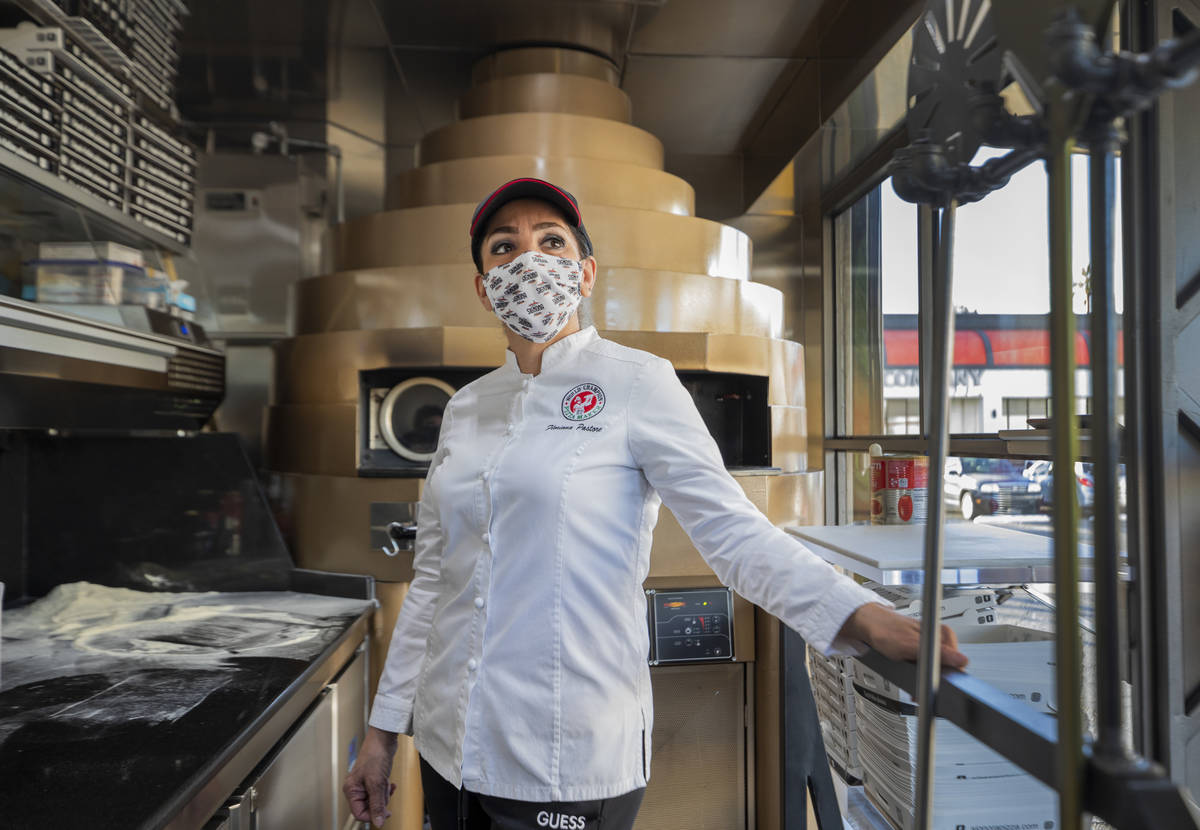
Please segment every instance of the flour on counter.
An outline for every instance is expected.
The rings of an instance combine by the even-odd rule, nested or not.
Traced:
[[[129,671],[160,667],[176,669],[212,669],[239,657],[275,657],[307,661],[317,656],[344,629],[345,623],[371,605],[367,601],[281,591],[168,593],[139,591],[80,582],[62,585],[31,605],[6,612],[4,622],[3,689],[48,678],[110,672],[116,667]]]
[[[285,649],[305,643],[317,637],[319,629],[313,627],[313,620],[283,612],[247,609],[232,605],[176,606],[161,617],[124,622],[93,628],[76,636],[75,645],[80,650],[117,656],[188,655],[232,656],[239,654],[260,654],[269,649]]]
[[[85,582],[77,582],[57,586],[44,597],[28,606],[8,612],[6,637],[17,639],[25,639],[38,636],[71,637],[81,630],[101,622],[140,613],[153,613],[156,607],[167,607],[176,602],[207,596],[214,596],[217,592],[201,593],[155,593],[103,586]]]
[[[135,722],[150,724],[178,720],[202,702],[210,694],[225,685],[229,679],[226,675],[193,673],[184,684],[175,674],[155,674],[151,672],[143,672],[121,679],[103,691],[83,700],[68,705],[48,716],[51,721],[86,721],[92,723],[128,724]]]

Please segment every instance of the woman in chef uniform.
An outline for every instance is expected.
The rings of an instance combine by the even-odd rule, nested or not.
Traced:
[[[421,760],[422,782],[433,830],[552,827],[561,830],[629,830],[649,779],[652,708],[644,582],[659,505],[666,503],[721,582],[787,623],[823,654],[858,654],[868,645],[895,659],[916,658],[920,628],[768,522],[729,475],[706,427],[668,360],[603,339],[592,326],[581,328],[577,308],[594,290],[598,267],[577,202],[567,191],[538,179],[518,179],[502,185],[477,207],[470,228],[478,300],[502,321],[509,344],[504,365],[458,391],[448,403],[419,510],[413,581],[402,606],[362,749],[344,787],[357,819],[381,825],[387,814],[388,780],[399,733],[413,735]],[[966,664],[951,631],[943,629],[943,663],[955,668]]]

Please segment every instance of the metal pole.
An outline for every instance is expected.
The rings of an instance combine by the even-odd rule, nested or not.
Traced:
[[[1122,207],[1124,227],[1124,295],[1123,340],[1126,423],[1124,447],[1127,477],[1127,549],[1131,568],[1138,578],[1130,582],[1128,622],[1138,634],[1129,638],[1132,655],[1132,702],[1134,747],[1138,754],[1149,759],[1164,757],[1167,750],[1160,740],[1155,667],[1159,658],[1158,648],[1166,644],[1155,635],[1158,590],[1152,554],[1166,528],[1153,520],[1147,493],[1154,492],[1149,473],[1151,460],[1156,458],[1151,439],[1161,422],[1161,409],[1151,404],[1161,392],[1154,359],[1160,280],[1148,275],[1159,275],[1159,204],[1155,184],[1158,173],[1159,124],[1156,118],[1145,112],[1126,117],[1127,142],[1122,159]],[[1121,22],[1122,44],[1126,50],[1142,50],[1155,39],[1154,9],[1144,4],[1124,4]]]
[[[343,155],[340,147],[334,147],[335,155],[336,202],[336,223],[341,224],[346,222],[345,213],[345,190],[343,166]]]
[[[1096,625],[1096,690],[1098,717],[1096,755],[1106,758],[1127,758],[1123,726],[1120,687],[1124,612],[1119,591],[1118,571],[1119,567],[1117,477],[1120,455],[1116,414],[1116,320],[1113,291],[1113,224],[1115,197],[1115,154],[1118,134],[1112,121],[1104,120],[1090,135],[1089,197],[1091,280],[1091,370],[1093,401],[1091,440],[1095,492],[1093,516],[1095,544],[1094,553]]]
[[[931,366],[929,381],[929,420],[927,437],[929,442],[928,515],[926,527],[922,598],[922,611],[917,690],[918,716],[918,751],[915,786],[915,829],[928,830],[931,824],[933,792],[934,730],[940,669],[943,532],[945,510],[943,473],[949,446],[948,427],[949,393],[955,326],[952,298],[952,259],[956,200],[950,198],[942,208],[932,295],[934,305]]]
[[[1048,152],[1048,197],[1050,261],[1050,346],[1052,414],[1054,537],[1054,557],[1056,621],[1056,683],[1058,708],[1057,777],[1061,830],[1081,830],[1083,777],[1078,582],[1078,509],[1074,471],[1078,437],[1075,412],[1076,330],[1073,308],[1071,193],[1071,152],[1073,143],[1069,101],[1059,92],[1049,106],[1051,130]]]
[[[933,299],[934,285],[934,275],[937,245],[937,210],[930,204],[919,204],[918,209],[918,340],[919,374],[918,395],[920,414],[920,435],[927,436],[933,434],[930,428],[931,417],[930,410],[931,402],[928,378],[932,377],[932,364],[933,344],[931,322],[937,313]]]

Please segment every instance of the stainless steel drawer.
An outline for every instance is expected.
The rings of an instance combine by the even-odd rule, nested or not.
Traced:
[[[277,748],[258,778],[251,785],[254,830],[326,830],[334,826],[334,774],[333,769],[334,693],[332,687],[326,687],[307,714]]]
[[[348,802],[341,790],[341,781],[352,766],[362,745],[365,736],[368,701],[368,668],[367,649],[363,647],[331,685],[334,690],[335,702],[334,727],[334,749],[335,753],[334,780],[336,813],[333,828],[344,828],[353,823]]]

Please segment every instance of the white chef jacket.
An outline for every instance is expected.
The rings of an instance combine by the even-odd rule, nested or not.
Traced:
[[[864,644],[834,640],[852,610],[879,597],[845,577],[769,522],[731,477],[695,405],[667,360],[602,339],[590,326],[547,347],[537,376],[522,374],[510,350],[503,366],[459,390],[448,404],[418,513],[414,579],[401,609],[369,723],[383,730],[413,734],[419,754],[449,783],[482,794],[528,801],[580,801],[613,797],[647,785],[652,715],[645,581],[659,505],[665,501],[722,583],[784,621],[823,653],[859,652]]]

